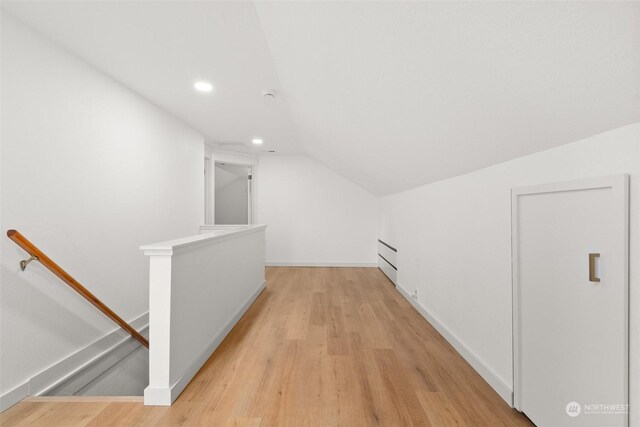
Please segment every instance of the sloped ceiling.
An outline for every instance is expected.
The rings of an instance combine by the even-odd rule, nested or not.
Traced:
[[[266,143],[255,150],[277,150],[281,152],[302,152],[285,102],[266,103],[261,93],[266,89],[281,89],[253,2],[169,1],[37,1],[1,2],[4,9],[57,43],[187,123],[205,135],[209,143],[220,143],[223,147],[245,151],[253,149],[251,139],[261,137]],[[210,81],[215,87],[211,94],[195,92],[193,85],[196,80]]]
[[[265,148],[282,152],[305,152],[377,195],[390,194],[573,141],[640,120],[640,2],[193,2],[27,2],[4,4],[12,13],[78,55],[200,130],[210,142],[248,142],[254,135],[264,136]],[[216,92],[206,98],[190,90],[193,79],[208,78],[216,85]],[[277,102],[265,105],[260,92],[267,88],[278,90]]]

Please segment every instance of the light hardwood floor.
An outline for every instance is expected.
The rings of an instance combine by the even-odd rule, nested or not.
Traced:
[[[93,426],[185,425],[202,426],[244,425],[253,426],[352,426],[369,425],[402,426],[418,425],[425,426],[507,426],[532,425],[525,417],[510,408],[453,349],[400,295],[377,268],[267,268],[267,287],[174,404],[170,407],[145,407],[139,402],[80,401],[76,403],[62,402],[22,402],[0,415],[0,425]]]

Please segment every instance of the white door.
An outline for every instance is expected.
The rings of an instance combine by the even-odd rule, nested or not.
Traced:
[[[512,190],[514,342],[514,405],[540,427],[582,426],[607,427],[628,426],[628,176],[621,175],[516,189]]]

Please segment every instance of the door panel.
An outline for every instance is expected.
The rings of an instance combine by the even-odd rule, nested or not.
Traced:
[[[627,426],[626,411],[606,409],[594,405],[628,404],[628,177],[616,176],[513,190],[514,310],[514,381],[515,405],[539,426]],[[601,282],[589,281],[589,253],[597,253],[595,272]],[[567,405],[573,401],[580,405],[580,413],[567,414]]]

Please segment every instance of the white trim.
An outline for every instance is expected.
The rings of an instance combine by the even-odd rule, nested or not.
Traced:
[[[378,264],[374,262],[370,263],[329,262],[278,262],[268,261],[264,264],[267,266],[299,267],[368,267],[377,268]]]
[[[513,345],[512,349],[513,365],[514,390],[513,407],[521,411],[522,406],[521,397],[520,335],[521,331],[520,324],[518,268],[518,241],[517,204],[518,196],[547,193],[609,188],[613,190],[615,199],[624,206],[624,213],[622,217],[624,234],[624,285],[627,295],[629,294],[629,175],[624,174],[609,176],[599,177],[552,183],[515,188],[511,190],[511,212],[512,240],[511,244],[512,260],[512,320],[513,324],[512,333]],[[625,308],[627,337],[625,357],[626,371],[626,403],[629,403],[629,309],[628,304]],[[629,419],[631,415],[631,407],[629,407]]]
[[[33,403],[104,403],[106,402],[110,403],[117,402],[143,402],[143,396],[34,396],[32,397],[28,397],[23,400],[24,402]]]
[[[171,296],[172,256],[151,256],[149,260],[149,297],[150,319],[150,331],[149,336],[151,344],[149,350],[149,386],[144,390],[159,388],[169,384],[170,367],[166,366],[170,358],[171,318]]]
[[[256,225],[238,225],[225,229],[212,230],[205,233],[176,239],[157,243],[139,246],[145,255],[153,256],[156,255],[163,255],[170,256],[178,251],[189,250],[202,246],[247,234],[254,233],[266,229],[266,225],[254,224]]]
[[[25,398],[29,397],[29,385],[28,381],[11,390],[0,396],[0,412],[3,412],[19,402]]]
[[[204,190],[204,223],[213,223],[213,211],[214,205],[212,201],[214,194],[212,190],[213,181],[212,176],[213,172],[212,161],[211,157],[205,155],[204,160],[204,173],[205,177],[204,182],[205,189]]]
[[[227,323],[223,328],[193,361],[178,380],[169,388],[155,388],[147,387],[144,391],[144,405],[168,406],[172,404],[187,386],[191,380],[210,357],[219,345],[266,287],[266,281],[263,281],[260,285],[250,296],[231,319]]]
[[[498,394],[508,404],[512,407],[513,395],[513,391],[509,384],[503,380],[478,356],[441,322],[434,316],[420,303],[412,298],[407,290],[400,285],[396,285],[396,289],[455,349],[478,373]]]
[[[207,233],[213,231],[224,230],[228,230],[240,228],[246,228],[249,226],[246,224],[204,224],[199,226],[200,233]]]
[[[149,385],[144,391],[144,406],[170,406],[173,402],[175,400],[172,396],[172,388],[153,388]]]
[[[254,192],[253,185],[253,172],[254,166],[247,166],[248,170],[247,189],[247,224],[249,225],[253,224],[254,217],[253,214],[253,190]]]
[[[230,164],[241,165],[254,166],[259,163],[259,156],[256,154],[235,152],[222,150],[218,149],[215,147],[207,146],[205,149],[205,153],[207,153],[214,162],[221,162]]]
[[[0,413],[27,397],[32,396],[38,396],[56,387],[110,355],[129,342],[133,341],[132,337],[123,330],[119,328],[92,343],[40,372],[21,385],[0,396]],[[148,326],[148,311],[129,322],[137,331],[144,331]]]

